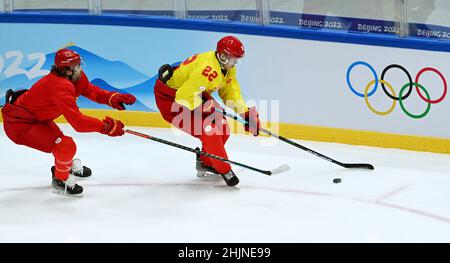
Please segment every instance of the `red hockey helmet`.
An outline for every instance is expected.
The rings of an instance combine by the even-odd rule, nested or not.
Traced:
[[[62,49],[57,51],[55,56],[55,60],[54,62],[57,68],[59,68],[70,67],[75,66],[81,63],[81,59],[80,55],[76,52],[72,50],[68,49]]]
[[[237,38],[233,36],[226,36],[219,40],[217,44],[216,52],[219,53],[225,53],[235,57],[239,58],[243,57],[245,52],[244,47],[240,40]]]

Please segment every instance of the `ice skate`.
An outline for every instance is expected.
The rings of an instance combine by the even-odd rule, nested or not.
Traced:
[[[76,157],[73,161],[72,166],[70,173],[77,177],[84,178],[88,177],[92,175],[92,173],[91,169],[87,167],[82,165],[81,160],[77,158]]]
[[[54,176],[55,166],[52,166],[51,170],[52,174],[52,185],[53,193],[59,195],[65,196],[82,197],[83,187],[75,183],[75,178],[74,178],[72,173],[70,173],[68,178],[66,179],[68,180],[63,181],[59,179]]]
[[[206,166],[202,161],[199,154],[197,154],[196,157],[196,163],[197,177],[202,178],[220,178],[220,173],[219,173],[212,167]],[[199,148],[196,148],[196,150],[199,150]]]
[[[224,174],[222,174],[222,176],[228,186],[234,186],[238,184],[239,183],[239,179],[238,178],[232,170],[231,169],[228,173]]]

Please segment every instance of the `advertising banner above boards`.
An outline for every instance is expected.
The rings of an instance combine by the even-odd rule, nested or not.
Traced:
[[[270,24],[321,30],[336,30],[346,32],[371,33],[393,35],[399,30],[394,21],[333,16],[285,12],[275,11],[271,11],[271,15]],[[251,23],[259,23],[259,18],[256,10],[202,10],[200,11],[188,11],[187,15],[188,19],[203,19],[217,21],[235,21]],[[429,24],[413,23],[409,23],[409,36],[423,38],[433,39],[450,40],[450,27]],[[141,15],[164,16],[173,16],[174,12],[170,10],[103,10],[104,14],[118,13],[125,14]],[[86,10],[67,9],[63,10],[47,9],[33,9],[33,11],[57,11],[86,12]],[[16,10],[20,12],[25,10]]]

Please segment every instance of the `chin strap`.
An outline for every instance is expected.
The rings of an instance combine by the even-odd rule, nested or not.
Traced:
[[[220,55],[221,54],[216,53],[216,56],[218,60],[220,63],[221,68],[224,70],[225,70],[224,65],[225,64],[227,64],[229,59],[228,60],[228,56],[227,55],[226,59],[222,59]]]

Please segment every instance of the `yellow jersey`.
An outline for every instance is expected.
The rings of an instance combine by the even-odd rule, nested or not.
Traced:
[[[248,108],[242,97],[239,84],[236,78],[236,66],[226,71],[226,76],[222,73],[220,64],[215,54],[215,50],[194,55],[187,59],[175,70],[171,79],[167,81],[166,85],[176,90],[175,101],[179,104],[193,110],[202,104],[202,91],[210,94],[217,90],[221,99],[223,100],[224,104],[233,109],[239,114],[246,112]]]

